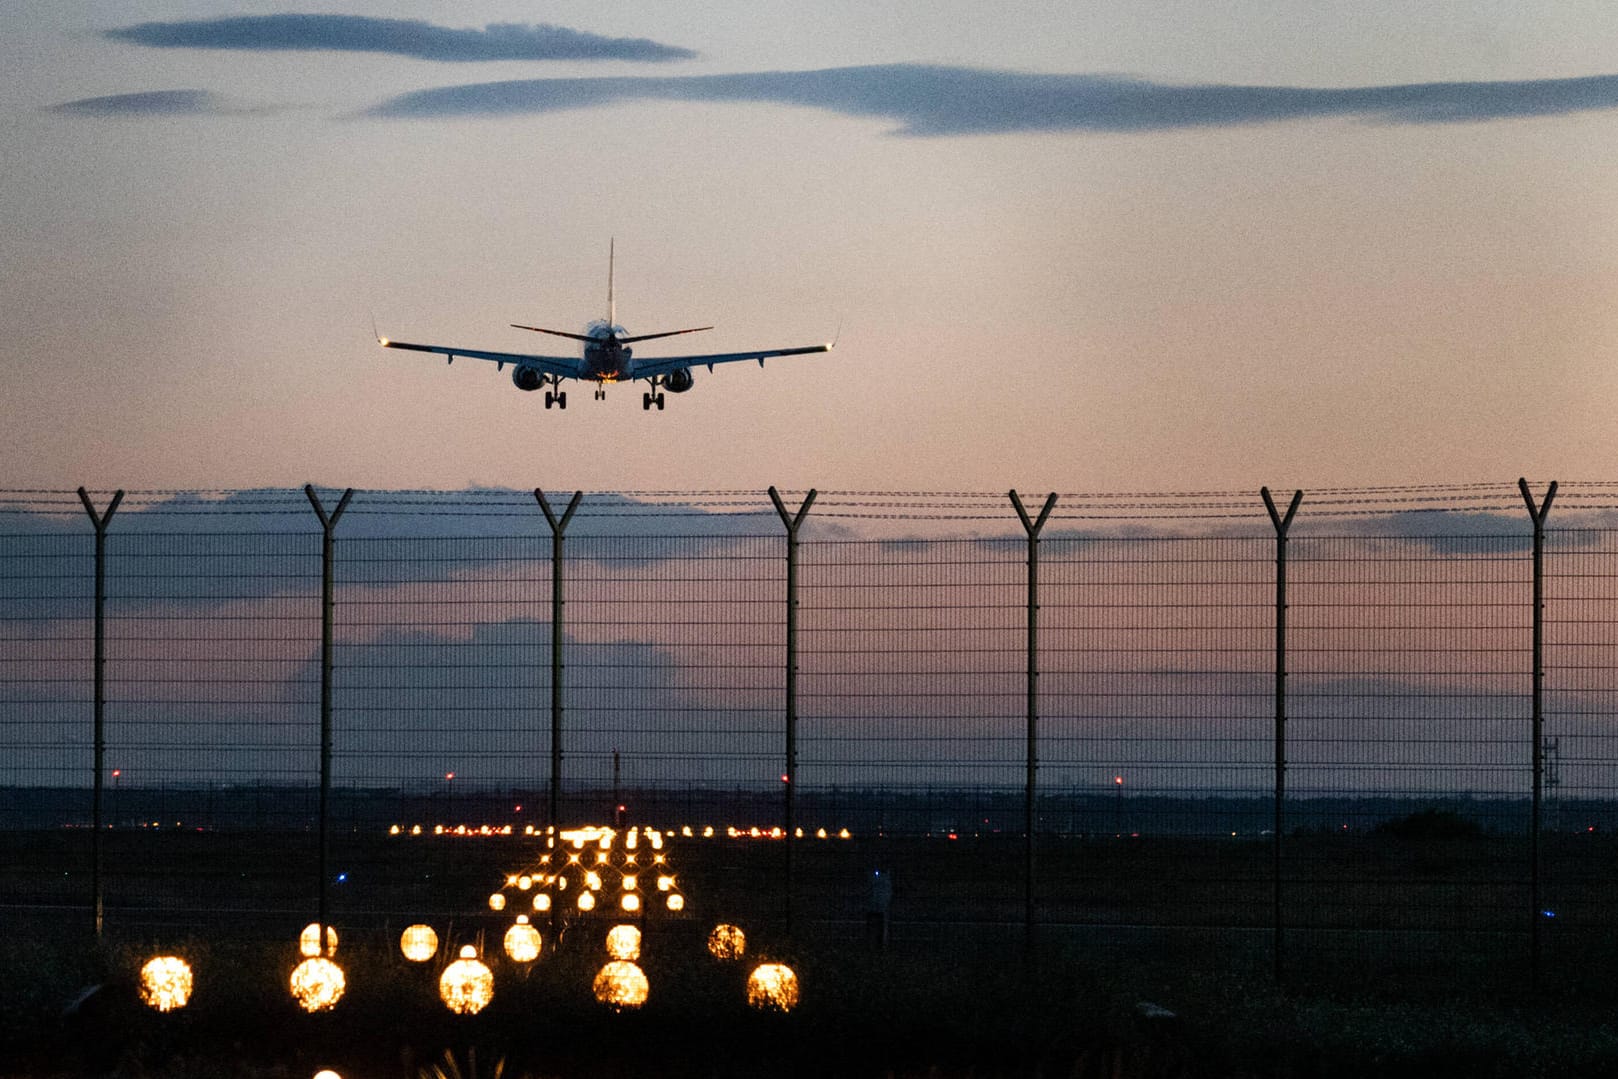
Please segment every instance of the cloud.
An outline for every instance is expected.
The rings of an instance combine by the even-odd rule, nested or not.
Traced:
[[[424,21],[343,15],[283,14],[172,21],[153,21],[105,31],[107,38],[151,47],[222,49],[257,51],[318,51],[376,52],[440,61],[549,60],[607,60],[662,61],[695,57],[694,51],[641,38],[612,38],[549,24],[490,24],[481,29],[440,27]]]
[[[50,111],[89,116],[113,117],[207,115],[219,115],[237,111],[211,92],[194,89],[172,89],[93,97],[71,101],[50,106]]]
[[[1618,76],[1491,82],[1444,82],[1348,88],[1315,88],[1205,84],[1176,85],[1116,76],[1040,74],[955,67],[900,64],[801,71],[670,77],[555,78],[458,85],[407,93],[382,102],[368,113],[378,117],[446,117],[524,115],[636,100],[767,102],[805,106],[895,121],[900,134],[926,136],[1043,131],[1132,132],[1245,125],[1342,116],[1380,124],[1456,123],[1618,108]]]

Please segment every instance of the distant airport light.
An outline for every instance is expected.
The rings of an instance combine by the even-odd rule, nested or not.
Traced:
[[[152,957],[141,969],[139,991],[141,1002],[160,1012],[168,1012],[184,1007],[189,1001],[193,987],[193,974],[189,965],[184,959],[173,956]]]
[[[503,893],[497,892],[489,896],[488,904],[491,910],[498,912],[504,910],[506,903],[506,898]]]

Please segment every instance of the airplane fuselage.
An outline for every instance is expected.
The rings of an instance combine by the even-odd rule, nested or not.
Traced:
[[[632,351],[630,347],[620,342],[619,338],[628,335],[622,326],[611,324],[604,320],[594,320],[586,326],[584,334],[588,339],[584,345],[583,357],[584,365],[583,378],[601,383],[617,382],[628,378]]]

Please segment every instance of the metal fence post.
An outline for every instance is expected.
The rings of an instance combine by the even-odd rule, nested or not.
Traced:
[[[560,828],[560,795],[562,760],[562,679],[563,609],[565,601],[563,591],[563,563],[565,530],[582,498],[582,491],[575,491],[559,520],[556,516],[541,488],[535,488],[534,495],[551,529],[552,536],[551,597],[551,749],[550,791],[548,803],[549,823],[554,832]]]
[[[329,810],[331,779],[332,730],[332,696],[335,527],[354,493],[352,488],[346,489],[335,508],[328,514],[313,486],[306,484],[304,491],[322,526],[322,590],[321,607],[322,629],[320,710],[320,784],[318,808],[319,845],[318,946],[323,949],[329,926]]]
[[[1026,651],[1026,749],[1025,830],[1025,952],[1032,956],[1035,930],[1035,866],[1036,790],[1038,759],[1037,729],[1038,711],[1038,548],[1040,533],[1055,505],[1058,497],[1055,491],[1049,494],[1037,518],[1031,519],[1017,491],[1012,488],[1009,497],[1025,530],[1027,544]]]
[[[1261,487],[1260,493],[1276,534],[1275,563],[1274,770],[1274,814],[1272,840],[1273,930],[1272,958],[1275,978],[1280,981],[1284,974],[1284,927],[1282,874],[1286,761],[1286,674],[1287,546],[1288,531],[1303,498],[1303,491],[1296,490],[1284,515],[1279,512],[1267,487]]]
[[[793,856],[795,844],[795,790],[797,783],[796,707],[797,701],[797,562],[798,530],[816,497],[816,490],[810,489],[796,514],[789,513],[776,488],[771,485],[768,494],[786,530],[787,542],[785,630],[785,761],[783,775],[784,861],[783,901],[786,933],[790,935],[792,930]]]
[[[98,513],[85,488],[79,487],[77,493],[95,529],[94,566],[93,697],[92,871],[91,876],[93,931],[97,939],[101,938],[104,922],[104,900],[103,805],[105,740],[104,733],[105,600],[105,544],[107,527],[124,495],[122,488],[115,492],[104,513]]]
[[[1550,482],[1542,501],[1537,504],[1525,478],[1519,478],[1519,489],[1532,520],[1532,561],[1531,797],[1529,835],[1531,928],[1530,933],[1530,974],[1533,983],[1537,988],[1541,965],[1541,922],[1543,918],[1541,899],[1541,855],[1540,839],[1544,761],[1543,716],[1543,610],[1543,526],[1557,490],[1557,481]]]

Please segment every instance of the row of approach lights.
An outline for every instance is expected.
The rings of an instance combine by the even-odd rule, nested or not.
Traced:
[[[640,957],[641,933],[635,925],[619,924],[606,933],[607,962],[594,978],[592,989],[597,1001],[619,1011],[642,1007],[649,994],[649,980],[636,962]],[[329,956],[336,954],[336,930],[327,926],[327,956],[319,956],[319,925],[311,923],[300,936],[300,951],[305,957],[290,976],[290,990],[295,1001],[310,1014],[331,1009],[340,1001],[347,987],[343,970]],[[460,1015],[477,1014],[493,1001],[494,972],[479,959],[475,945],[463,945],[457,959],[446,966],[439,979],[439,997],[448,1009]],[[162,955],[147,962],[139,973],[141,1001],[162,1013],[187,1006],[194,987],[194,974],[185,959]],[[795,971],[781,963],[760,963],[750,973],[745,993],[749,1005],[760,1010],[790,1011],[798,1004],[799,992]],[[520,916],[504,937],[504,949],[513,962],[526,963],[537,959],[542,945],[541,937],[525,916]],[[707,949],[714,958],[724,962],[739,961],[746,953],[745,931],[733,925],[720,923],[708,935]],[[431,960],[438,952],[437,932],[424,923],[408,927],[401,936],[400,951],[406,959],[420,964]]]
[[[630,916],[643,912],[641,878],[650,878],[649,890],[672,914],[684,910],[684,897],[667,862],[662,833],[655,829],[629,828],[621,850],[615,849],[619,833],[612,828],[593,827],[570,830],[547,836],[547,849],[530,872],[508,875],[503,889],[490,895],[487,905],[496,912],[507,909],[507,891],[528,902],[535,912],[548,912],[565,902],[587,915],[617,896],[617,907]],[[299,947],[304,958],[292,972],[289,989],[299,1005],[311,1013],[333,1008],[347,989],[343,971],[332,959],[338,943],[334,927],[326,926],[326,956],[321,955],[319,923],[310,923],[300,935]],[[649,983],[639,965],[641,934],[637,926],[617,925],[606,934],[607,961],[593,981],[595,999],[617,1010],[640,1008],[649,994]],[[493,973],[468,944],[440,975],[439,996],[447,1007],[458,1014],[476,1014],[493,999]],[[191,994],[193,974],[184,960],[167,955],[148,962],[141,972],[141,999],[161,1012],[184,1006]],[[782,963],[761,963],[750,973],[746,993],[749,1005],[764,1010],[790,1011],[799,1001],[796,974]],[[503,949],[512,961],[524,964],[537,960],[544,942],[526,914],[518,914],[502,938]],[[438,954],[439,938],[431,925],[408,926],[400,938],[400,952],[410,962],[425,963]],[[736,926],[720,923],[708,936],[707,949],[718,961],[739,961],[746,953],[746,934]]]

